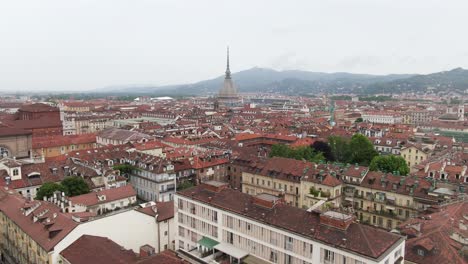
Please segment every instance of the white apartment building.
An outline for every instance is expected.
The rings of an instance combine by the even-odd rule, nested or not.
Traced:
[[[382,124],[393,124],[402,123],[403,119],[401,115],[399,115],[391,113],[363,113],[362,116],[363,121],[366,122]]]
[[[137,192],[138,197],[146,201],[172,201],[175,193],[176,185],[176,174],[174,170],[174,165],[171,164],[164,160],[161,159],[152,164],[138,163],[138,169],[134,170],[130,175],[130,182],[134,187]],[[134,161],[130,162],[135,165]]]
[[[230,189],[223,183],[211,181],[179,192],[175,196],[175,204],[176,248],[181,255],[198,260],[202,263],[265,263],[307,264],[318,263],[335,264],[355,264],[374,263],[385,264],[404,263],[405,244],[404,237],[354,222],[353,216],[330,211],[323,213],[302,210],[285,204],[281,198],[267,194],[253,196]]]

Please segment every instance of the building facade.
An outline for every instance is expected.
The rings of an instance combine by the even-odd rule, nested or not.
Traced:
[[[399,236],[366,226],[354,223],[352,217],[331,211],[322,213],[310,212],[284,204],[281,199],[267,194],[252,196],[230,189],[218,182],[208,182],[176,194],[175,204],[176,208],[175,223],[177,229],[176,242],[176,247],[182,254],[186,254],[206,262],[213,260],[229,263],[300,263],[402,263],[404,256],[404,238]],[[356,245],[367,242],[370,238],[374,243],[365,245],[365,249]],[[378,242],[369,237],[379,237]],[[328,234],[323,233],[327,230]]]

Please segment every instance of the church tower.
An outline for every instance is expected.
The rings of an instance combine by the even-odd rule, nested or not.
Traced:
[[[238,99],[237,90],[231,78],[231,74],[229,60],[229,47],[227,47],[227,64],[225,73],[225,77],[224,81],[223,86],[219,92],[218,98],[221,100],[233,100]]]

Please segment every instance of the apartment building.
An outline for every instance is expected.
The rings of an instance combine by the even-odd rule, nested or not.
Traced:
[[[176,174],[174,170],[174,165],[169,161],[156,157],[148,155],[141,155],[140,160],[138,161],[133,159],[125,161],[136,167],[129,175],[130,182],[136,190],[139,198],[146,201],[171,201],[175,192],[176,186]]]
[[[343,192],[345,198],[343,206],[352,208],[359,220],[365,223],[390,230],[395,228],[400,224],[410,218],[418,216],[420,212],[424,211],[431,206],[437,204],[443,200],[436,194],[431,192],[434,188],[431,182],[415,177],[393,176],[395,175],[370,171],[359,181],[354,181],[344,179],[346,185]]]
[[[331,174],[334,172],[325,172],[324,167],[314,163],[278,157],[272,158],[251,163],[247,165],[242,173],[242,192],[253,195],[264,193],[275,195],[282,195],[287,204],[298,207],[304,207],[308,208],[320,200],[333,202],[338,207],[340,203],[341,183],[336,177]]]
[[[59,253],[83,235],[91,235],[107,237],[125,248],[138,252],[142,246],[149,245],[158,252],[174,248],[174,206],[172,202],[160,203],[149,203],[141,205],[142,208],[122,210],[104,217],[98,216],[91,212],[65,212],[67,208],[62,208],[53,203],[46,201],[28,201],[13,190],[0,188],[0,262],[9,264],[13,263],[56,264],[62,263]]]
[[[304,263],[352,263],[356,264],[371,263],[404,263],[405,239],[401,236],[355,222],[353,216],[331,211],[323,212],[303,210],[286,204],[284,199],[268,194],[261,194],[253,196],[228,188],[227,184],[216,182],[206,182],[195,187],[178,192],[175,197],[176,248],[181,255],[196,259],[203,263],[214,261],[218,263],[285,263],[289,264]]]
[[[431,122],[431,121],[435,119],[437,113],[435,111],[423,110],[416,110],[412,109],[404,113],[403,118],[403,123],[406,124],[416,124],[414,125],[427,124]]]
[[[419,145],[410,145],[402,148],[400,152],[400,156],[402,156],[405,160],[410,168],[411,172],[415,171],[414,166],[419,164],[424,161],[428,158],[430,154],[430,150]]]
[[[34,156],[36,157],[49,158],[59,156],[68,153],[72,151],[77,151],[87,149],[91,149],[96,147],[96,134],[85,134],[83,135],[54,136],[42,137],[36,137],[33,139],[32,150]]]
[[[402,117],[402,116],[396,113],[384,112],[369,112],[361,115],[363,120],[363,121],[371,123],[384,124],[395,124],[402,123],[403,118]]]

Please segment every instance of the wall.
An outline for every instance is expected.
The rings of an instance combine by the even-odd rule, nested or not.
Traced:
[[[157,224],[154,217],[133,210],[127,211],[88,222],[83,223],[78,226],[56,246],[53,255],[53,263],[57,263],[59,259],[59,253],[84,234],[98,236],[107,237],[127,249],[131,249],[137,253],[139,250],[140,246],[147,244],[156,248],[158,248],[157,232]]]
[[[0,146],[8,149],[10,153],[9,156],[12,157],[29,157],[29,152],[32,148],[32,135],[20,135],[16,136],[10,136],[0,137]]]

